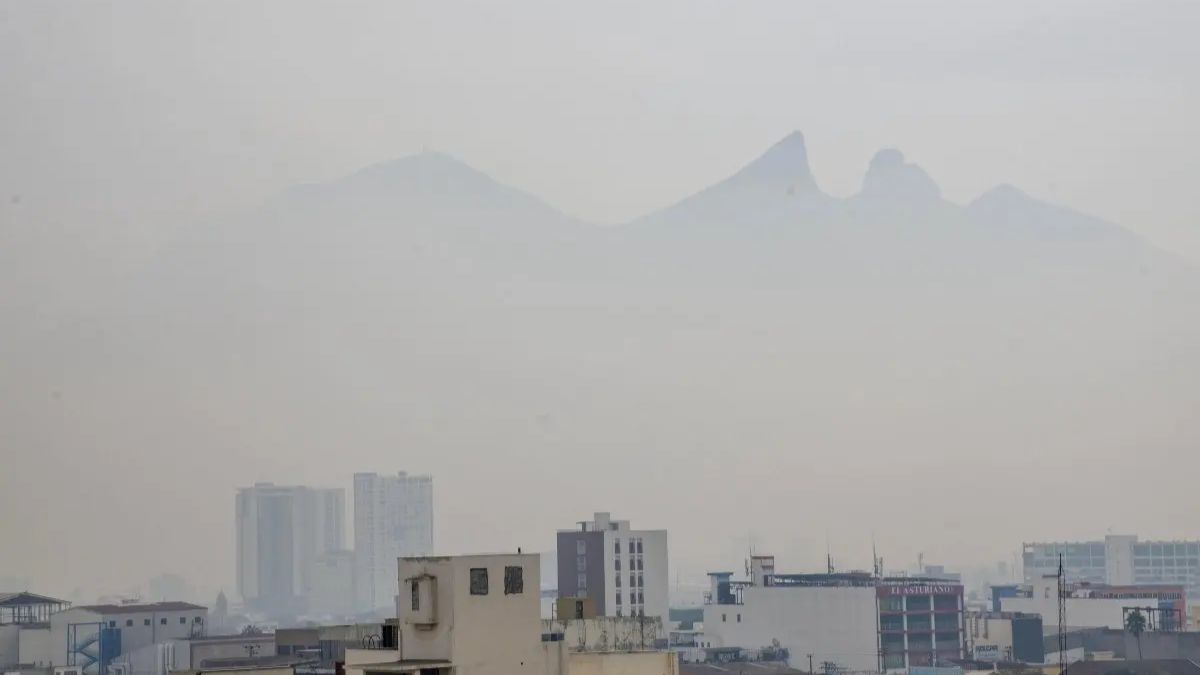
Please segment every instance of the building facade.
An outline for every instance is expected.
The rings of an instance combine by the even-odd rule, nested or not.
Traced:
[[[354,522],[355,586],[357,608],[365,611],[393,607],[397,591],[396,566],[399,557],[427,555],[433,553],[433,496],[432,477],[427,475],[409,475],[404,471],[395,475],[385,476],[374,473],[355,473],[354,478]]]
[[[1170,584],[1183,585],[1191,597],[1200,598],[1200,541],[1140,541],[1135,535],[1107,535],[1104,540],[1065,542],[1025,543],[1023,547],[1024,582],[1033,585],[1040,577],[1057,573],[1059,555],[1062,555],[1064,568],[1068,581],[1116,585]]]
[[[346,649],[344,671],[348,675],[572,675],[678,675],[676,655],[664,649],[642,648],[644,642],[634,638],[615,644],[603,635],[604,630],[637,630],[641,627],[636,619],[545,622],[540,618],[540,558],[538,554],[505,554],[404,558],[399,561],[396,635],[384,632],[381,649]]]
[[[775,574],[774,559],[757,555],[750,566],[750,580],[734,581],[730,572],[710,573],[710,591],[704,609],[704,641],[714,647],[750,650],[785,649],[791,666],[807,668],[809,654],[818,670],[897,671],[911,667],[943,664],[965,656],[963,586],[956,582],[915,577],[879,577],[863,572],[832,574]]]
[[[253,608],[270,613],[285,613],[303,611],[303,599],[309,589],[318,557],[344,549],[345,493],[343,489],[314,488],[303,486],[277,486],[270,483],[260,483],[251,487],[239,489],[235,498],[237,577],[237,587],[243,601]]]
[[[1187,594],[1184,586],[1159,584],[1143,585],[1119,585],[1085,582],[1068,582],[1065,592],[1066,625],[1073,628],[1107,628],[1124,630],[1126,613],[1137,609],[1147,618],[1147,630],[1181,631],[1187,624]],[[1056,623],[1058,616],[1058,581],[1056,576],[1043,576],[1034,583],[1018,587],[1014,595],[999,598],[1000,609],[1005,612],[1017,612],[1040,615],[1045,623]]]
[[[51,615],[50,622],[51,663],[56,667],[70,667],[85,675],[105,675],[115,669],[133,675],[163,675],[171,663],[171,642],[205,636],[207,629],[207,609],[202,606],[184,602],[159,602],[144,604],[94,605],[77,606]]]
[[[597,512],[591,521],[580,521],[578,529],[558,531],[557,539],[558,594],[560,598],[580,597],[592,599],[598,615],[615,617],[630,616],[660,617],[663,621],[669,620],[669,591],[668,542],[666,530],[632,530],[626,520],[612,520],[609,513]]]

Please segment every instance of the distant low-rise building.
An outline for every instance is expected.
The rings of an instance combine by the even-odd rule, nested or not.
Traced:
[[[1068,581],[1119,586],[1138,585],[1184,585],[1189,595],[1200,598],[1200,540],[1142,541],[1135,535],[1108,535],[1102,540],[1059,542],[1036,542],[1023,544],[1024,583],[1033,584],[1043,576],[1056,573],[1060,554]]]
[[[207,609],[199,605],[183,602],[158,602],[75,606],[52,615],[50,621],[51,665],[76,668],[81,675],[107,675],[110,666],[118,665],[129,675],[162,675],[170,666],[170,642],[200,637],[206,635]]]
[[[815,667],[822,670],[895,671],[940,664],[965,657],[963,586],[955,582],[917,577],[880,577],[864,572],[820,574],[782,574],[775,572],[773,556],[756,556],[751,559],[749,580],[734,581],[730,572],[710,573],[711,586],[704,612],[704,641],[710,649],[783,650],[793,667],[812,656]]]
[[[1066,626],[1079,628],[1090,627],[1124,628],[1126,613],[1137,610],[1145,616],[1150,630],[1182,630],[1187,624],[1187,599],[1185,587],[1181,585],[1116,585],[1086,582],[1069,582],[1066,588]],[[1044,622],[1058,622],[1058,581],[1056,576],[1043,576],[1031,584],[1019,586],[1012,595],[999,598],[1000,609],[1005,612],[1017,612],[1040,615]]]
[[[9,672],[32,668],[43,668],[49,666],[51,657],[50,616],[69,607],[70,602],[25,591],[0,593],[0,671]]]

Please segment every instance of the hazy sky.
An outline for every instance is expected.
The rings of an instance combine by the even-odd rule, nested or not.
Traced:
[[[727,175],[793,130],[804,131],[816,181],[831,195],[856,193],[869,159],[880,147],[897,147],[931,174],[951,201],[966,202],[999,183],[1014,183],[1032,195],[1116,221],[1175,253],[1200,262],[1200,133],[1199,3],[1193,2],[735,2],[353,2],[0,2],[0,284],[0,309],[34,307],[97,276],[124,275],[125,264],[148,258],[182,226],[249,209],[290,186],[340,177],[369,164],[430,149],[445,151],[582,219],[614,224],[663,207]],[[241,473],[185,457],[186,480],[204,481],[205,502],[171,503],[170,462],[153,460],[152,445],[178,442],[167,432],[145,435],[140,461],[115,450],[113,474],[97,475],[62,463],[37,475],[88,511],[117,486],[122,507],[151,532],[193,527],[188,518],[202,518],[199,537],[230,541],[183,563],[164,553],[87,566],[76,552],[54,553],[71,526],[63,512],[14,514],[28,493],[20,458],[38,453],[22,434],[0,432],[0,542],[31,541],[34,553],[0,557],[0,573],[31,578],[52,593],[79,585],[98,592],[126,589],[161,571],[179,571],[206,588],[232,587],[232,487],[266,478],[347,484],[353,470],[454,470],[451,460],[421,462],[348,448],[319,467],[284,451],[296,440],[279,420],[274,454],[246,455]],[[472,518],[481,518],[489,547],[503,544],[501,515],[477,514],[478,506],[446,499],[438,518],[459,525],[458,545]],[[87,448],[90,424],[109,430],[123,426],[95,409],[62,415],[67,439]],[[1181,533],[1195,515],[1189,505],[1172,504],[1172,520],[1117,522],[1144,535]],[[675,522],[645,522],[632,507],[655,504],[645,501],[604,506],[639,526],[693,526],[687,503],[673,504]],[[1020,543],[1014,530],[990,549],[963,552],[972,562],[1004,558]],[[540,513],[544,540],[590,511],[574,504],[569,517]],[[191,448],[241,433],[240,427],[199,428]],[[788,541],[820,558],[819,524]],[[161,521],[147,518],[139,489],[163,500]],[[473,477],[442,493],[459,495],[486,487],[485,477]],[[868,532],[861,528],[834,541],[856,538],[860,565],[867,554]],[[482,442],[447,418],[442,420],[463,445]],[[728,567],[741,549],[722,540],[718,563]],[[774,458],[760,449],[759,479],[771,478]],[[614,404],[613,419],[641,412],[634,402]],[[1101,534],[1096,529],[1061,531],[1061,536]],[[788,499],[792,484],[765,493]],[[690,558],[694,575],[711,561]]]
[[[290,2],[0,2],[0,186],[21,198],[25,213],[78,213],[154,236],[179,219],[256,202],[286,186],[343,175],[367,164],[433,147],[450,153],[583,219],[617,222],[665,205],[722,176],[795,128],[804,131],[821,187],[838,196],[855,192],[869,157],[880,147],[897,146],[931,173],[951,200],[966,201],[997,183],[1014,182],[1033,194],[1117,221],[1192,259],[1200,259],[1200,209],[1192,194],[1199,178],[1200,50],[1192,34],[1200,9],[1194,2],[1080,2],[1051,3],[659,2],[558,3],[358,2],[333,6]]]

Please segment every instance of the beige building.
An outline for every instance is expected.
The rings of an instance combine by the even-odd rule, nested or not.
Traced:
[[[447,557],[402,558],[399,563],[398,630],[394,649],[346,650],[346,675],[392,675],[411,672],[426,675],[675,675],[678,669],[675,655],[667,651],[610,648],[605,651],[577,651],[566,641],[566,631],[558,631],[540,619],[540,556],[533,554],[500,554]]]

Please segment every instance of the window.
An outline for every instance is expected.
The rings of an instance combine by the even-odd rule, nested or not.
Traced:
[[[615,595],[615,599],[616,605],[621,605],[622,603],[622,596],[619,592]]]
[[[417,580],[410,581],[411,610],[414,612],[419,611],[420,607],[419,596],[419,586]]]
[[[194,618],[193,622],[197,624],[203,624],[203,618],[199,616],[198,616]]]
[[[726,614],[722,613],[721,618],[722,622],[726,622]]]
[[[618,558],[614,560],[614,569],[618,571],[620,571],[621,567],[621,563],[619,558]]]
[[[582,539],[577,539],[576,543],[577,555],[584,555],[586,552],[586,541]]]
[[[143,625],[146,626],[150,626],[151,624],[151,620],[147,618],[148,619],[144,619],[144,621]]]
[[[577,571],[581,572],[586,571],[587,567],[587,556],[577,556]]]
[[[639,591],[637,593],[637,603],[640,604],[644,604],[643,592]]]
[[[471,568],[469,572],[470,578],[470,595],[488,595],[488,570],[485,568]]]
[[[160,619],[160,625],[166,625],[167,623],[167,619],[164,617]]]
[[[115,628],[116,626],[116,621],[114,620],[110,620],[109,623],[109,627],[111,628]]]
[[[126,628],[127,627],[132,627],[133,625],[133,620],[131,619],[127,619],[125,623]]]
[[[906,600],[907,611],[922,611],[929,610],[931,606],[930,596],[924,595],[918,596],[908,596]]]
[[[506,595],[523,593],[523,568],[520,566],[505,566],[504,591]]]
[[[587,587],[587,578],[585,574],[577,574],[577,588],[579,592],[586,593]]]
[[[632,587],[636,587],[636,576],[633,572],[629,576],[629,585]]]
[[[614,554],[619,555],[621,552],[621,543],[619,539],[614,539]]]
[[[898,612],[903,611],[903,596],[888,596],[880,599],[879,604],[880,611],[887,612]]]
[[[937,610],[958,610],[958,597],[955,595],[936,595],[934,598],[934,608]]]
[[[584,602],[577,600],[575,603],[575,619],[580,619],[580,620],[584,618]]]
[[[179,623],[182,625],[186,625],[186,617],[181,617],[183,616],[179,617]]]
[[[741,623],[742,617],[740,613],[739,612],[736,616],[736,619],[737,623]]]
[[[904,627],[903,616],[898,614],[882,614],[880,617],[880,627],[881,631],[903,631]]]
[[[615,584],[614,584],[616,588],[620,588],[621,586],[621,576],[622,575],[618,574],[615,577]]]
[[[641,539],[639,538],[636,543],[637,547],[637,553],[639,554],[643,553],[643,543]]]

